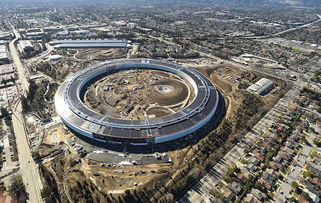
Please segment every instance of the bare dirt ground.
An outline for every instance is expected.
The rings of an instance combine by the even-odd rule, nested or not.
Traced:
[[[183,78],[171,73],[165,73],[161,71],[151,70],[127,70],[111,74],[95,82],[87,88],[83,99],[88,107],[101,114],[111,116],[115,118],[136,120],[157,117],[173,113],[185,107],[192,101],[194,94],[193,89],[189,83]]]
[[[3,203],[18,203],[18,200],[11,197],[8,193],[4,191],[0,191],[0,202]]]
[[[45,156],[44,166],[52,173],[58,185],[65,193],[69,193],[68,188],[75,184],[79,179],[83,179],[90,180],[93,184],[97,186],[99,190],[110,193],[118,194],[122,193],[129,188],[141,187],[153,179],[168,173],[174,167],[178,166],[177,162],[171,163],[125,166],[121,166],[111,163],[101,163],[83,158],[80,159],[75,150],[71,145],[71,141],[73,140],[73,135],[65,131],[62,124],[54,127],[47,131],[44,137],[43,142],[39,148],[40,155]],[[51,155],[59,149],[64,149],[65,153],[52,157]],[[178,160],[176,156],[177,152],[169,154],[174,160]],[[83,174],[85,176],[79,176],[79,173]]]
[[[62,56],[62,59],[58,61],[50,61],[47,59],[43,60],[43,59],[32,62],[27,67],[32,76],[34,74],[43,73],[47,77],[52,79],[56,81],[56,82],[60,82],[64,81],[67,76],[78,71],[103,61],[117,59],[122,58],[126,58],[129,49],[58,49],[60,50],[54,50],[51,54],[53,55],[57,54]]]
[[[38,149],[39,153],[44,156],[49,155],[55,151],[62,148],[68,148],[68,150],[74,154],[76,154],[76,152],[72,146],[71,147],[71,142],[74,138],[74,135],[68,131],[65,131],[64,128],[65,128],[63,124],[58,124],[60,125],[54,126],[52,127],[47,129],[44,134],[44,137],[41,144]]]
[[[93,180],[96,185],[105,192],[114,193],[121,193],[125,190],[129,188],[135,188],[136,186],[145,184],[153,178],[161,175],[168,172],[171,168],[171,164],[165,164],[159,165],[153,164],[141,166],[128,167],[124,166],[115,168],[116,167],[109,167],[108,164],[101,164],[91,161],[85,161],[81,166],[80,170],[84,171],[85,175],[92,180]]]
[[[233,116],[236,110],[242,101],[244,99],[242,95],[238,90],[238,83],[234,83],[229,80],[225,78],[218,77],[218,73],[228,77],[228,76],[232,76],[237,75],[242,73],[242,71],[236,68],[223,65],[224,64],[218,64],[213,61],[202,59],[200,65],[194,62],[190,62],[186,63],[186,66],[191,67],[197,70],[203,74],[210,79],[213,83],[225,97],[226,106],[228,107],[227,110],[226,117],[229,118]]]
[[[60,183],[60,188],[67,193],[73,193],[69,190],[77,185],[79,181],[85,180],[90,182],[101,191],[106,193],[121,194],[127,189],[132,189],[136,187],[145,188],[153,181],[157,180],[162,177],[169,176],[174,177],[179,174],[182,167],[196,155],[199,143],[189,146],[183,149],[166,153],[171,157],[173,164],[156,164],[133,166],[118,166],[111,164],[107,164],[99,163],[85,159],[81,159],[75,163],[79,158],[72,153],[67,153],[50,162],[46,163],[46,167],[52,168],[58,183]],[[241,83],[246,83],[250,84],[255,82],[263,76],[243,71],[235,67],[227,66],[224,64],[218,64],[208,59],[199,59],[199,63],[195,60],[185,60],[180,62],[187,66],[194,68],[211,79],[211,80],[221,92],[225,98],[227,109],[226,118],[232,118],[240,107],[244,98],[243,92],[244,88],[240,89]],[[60,125],[57,129],[52,129],[44,139],[44,143],[50,145],[54,146],[61,142],[68,143],[66,140],[72,140],[72,134],[66,134]],[[267,106],[272,106],[279,94],[273,92],[268,95],[270,96],[262,98]],[[277,85],[277,89],[286,85],[279,81],[275,81]],[[63,182],[63,178],[67,179]]]

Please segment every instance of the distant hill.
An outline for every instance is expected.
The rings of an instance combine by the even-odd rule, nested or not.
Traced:
[[[273,4],[294,5],[309,6],[321,6],[321,0],[196,0],[193,2],[198,2],[196,1],[203,2],[219,3],[224,4],[250,4],[254,5]],[[185,0],[180,0],[183,1]]]
[[[211,3],[219,4],[250,5],[289,5],[306,6],[317,7],[321,6],[321,0],[0,0],[0,3],[21,4],[41,4],[45,3],[54,4],[62,4],[60,3],[69,4],[79,4],[77,3],[86,4],[108,3],[119,4],[127,3],[138,4],[146,3],[151,4],[156,3],[165,4],[163,3],[170,5],[170,3],[181,3],[179,4],[186,3],[204,3],[202,4]]]
[[[321,6],[321,0],[278,0],[279,2],[290,5],[295,5],[310,6]]]

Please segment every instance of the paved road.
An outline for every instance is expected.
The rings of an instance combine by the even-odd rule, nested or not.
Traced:
[[[321,21],[321,15],[317,15],[317,16],[319,19],[315,21],[305,24],[301,26],[296,27],[285,30],[274,34],[268,35],[258,36],[254,36],[240,37],[238,38],[251,39],[260,39],[264,38],[275,37],[286,33],[289,32],[301,29],[307,27],[311,26],[312,25]]]
[[[18,83],[19,82],[20,82],[22,86],[23,94],[25,94],[29,87],[29,83],[27,79],[27,74],[26,70],[19,57],[19,54],[15,46],[15,43],[21,38],[20,33],[10,24],[12,27],[14,35],[15,33],[16,38],[9,43],[9,48],[11,57],[14,64],[19,77]]]
[[[321,15],[317,15],[317,16],[319,19],[310,23],[304,24],[304,25],[293,28],[279,32],[272,35],[272,36],[276,36],[281,35],[285,33],[301,29],[307,27],[308,27],[312,25],[321,21]]]
[[[310,134],[310,135],[307,139],[311,146],[304,144],[302,144],[302,148],[300,153],[295,157],[294,163],[296,163],[297,164],[293,166],[291,170],[287,175],[284,180],[281,184],[279,191],[276,193],[275,197],[275,201],[278,202],[285,202],[287,197],[289,197],[291,189],[291,183],[298,180],[301,170],[306,164],[310,154],[312,150],[316,151],[320,153],[321,149],[314,145],[313,141],[317,136],[314,134]],[[313,126],[312,127],[316,128],[319,126]]]
[[[227,173],[227,168],[231,166],[233,162],[238,162],[244,155],[244,146],[253,141],[256,141],[260,136],[262,131],[267,130],[275,119],[281,116],[286,107],[292,102],[292,100],[298,92],[298,88],[293,88],[281,99],[279,101],[260,121],[254,126],[250,132],[246,134],[244,138],[239,142],[225,155],[221,161],[217,164],[195,185],[179,200],[180,203],[184,203],[188,202],[195,203],[200,203],[205,201],[213,202],[210,192],[215,186],[223,177]]]
[[[40,195],[41,190],[42,186],[40,175],[37,166],[33,160],[29,146],[25,129],[24,122],[21,111],[22,107],[20,100],[16,108],[13,112],[12,121],[17,143],[18,155],[20,163],[20,170],[19,172],[22,176],[24,182],[26,186],[27,193],[29,194],[29,203],[35,203],[42,202],[42,199]]]
[[[45,45],[47,49],[47,50],[36,57],[33,58],[28,60],[27,63],[27,64],[31,64],[40,60],[43,59],[51,54],[54,49],[53,46],[50,46],[49,43],[45,43]]]
[[[24,182],[26,186],[27,193],[29,194],[29,202],[34,203],[43,202],[40,194],[42,187],[41,177],[40,176],[37,165],[35,164],[31,155],[31,150],[30,150],[26,132],[25,127],[25,122],[23,118],[21,100],[19,99],[12,109],[13,113],[12,118],[12,122],[14,131],[16,138],[16,142],[18,151],[18,155],[20,163],[20,170],[19,172],[22,176]],[[16,29],[10,24],[16,37],[9,45],[10,53],[17,72],[19,78],[18,81],[21,85],[21,89],[24,95],[28,91],[29,85],[26,72],[24,67],[19,57],[18,52],[14,44],[20,39],[20,35]]]
[[[268,71],[270,70],[261,70],[257,68],[252,68],[248,66],[244,66],[243,64],[237,63],[233,61],[225,59],[222,59],[209,53],[204,52],[194,48],[189,48],[190,50],[200,54],[202,56],[213,59],[217,61],[217,63],[223,63],[228,64],[232,66],[240,68],[242,70],[250,71],[252,72],[270,76],[281,80],[288,81],[289,81],[287,78],[288,75],[292,74],[296,75],[296,73],[288,69],[287,69],[281,73],[275,74],[271,72],[269,73]],[[182,46],[171,41],[165,39],[161,37],[155,37],[151,35],[148,36],[151,38],[156,39],[169,45],[176,46]],[[196,47],[199,45],[195,45]]]

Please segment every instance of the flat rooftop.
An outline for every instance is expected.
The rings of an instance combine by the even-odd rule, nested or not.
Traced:
[[[122,42],[116,42],[114,43],[63,43],[54,45],[54,48],[126,48],[130,46],[126,43]]]
[[[103,39],[92,39],[88,40],[54,40],[48,43],[51,45],[64,44],[79,44],[96,43],[127,43],[127,41],[125,40]]]

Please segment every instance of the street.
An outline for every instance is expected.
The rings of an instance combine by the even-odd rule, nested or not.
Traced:
[[[245,135],[244,139],[239,142],[224,156],[222,160],[218,163],[196,184],[178,201],[184,203],[189,202],[196,203],[200,203],[204,201],[211,201],[210,191],[214,188],[227,172],[227,168],[236,162],[240,160],[245,154],[244,149],[244,145],[248,145],[246,143],[257,140],[261,134],[259,132],[265,129],[269,128],[273,121],[275,119],[282,114],[281,110],[287,107],[291,102],[293,97],[298,93],[296,88],[292,88],[263,118],[252,128],[252,130]]]
[[[17,72],[18,76],[19,77],[18,82],[20,82],[22,86],[23,94],[27,91],[29,87],[29,83],[26,76],[26,71],[19,57],[19,54],[15,46],[15,43],[20,39],[20,35],[18,31],[17,30],[13,28],[13,31],[16,37],[16,38],[12,40],[9,44],[9,48],[11,57]]]
[[[305,165],[307,161],[312,150],[316,151],[320,153],[321,152],[320,148],[319,148],[313,144],[313,140],[316,138],[316,134],[311,134],[307,139],[311,146],[310,146],[306,144],[302,144],[301,154],[300,152],[295,158],[296,162],[296,165],[291,168],[293,169],[289,172],[280,186],[280,189],[278,193],[276,193],[275,200],[277,202],[285,202],[287,197],[290,195],[291,188],[291,183],[298,180],[301,170]]]
[[[230,166],[232,162],[238,161],[244,154],[244,142],[241,141],[230,150],[218,164],[209,172],[193,187],[183,197],[179,202],[196,202],[211,201],[211,197],[210,192],[212,188],[216,185],[226,172],[226,169]],[[298,86],[294,86],[265,116],[259,121],[247,135],[245,135],[245,140],[256,140],[260,131],[269,128],[273,121],[276,117],[280,116],[282,109],[289,105],[292,100],[298,93],[299,87],[305,86],[306,84],[302,82],[298,82]],[[283,80],[288,81],[285,75],[278,75],[270,73],[256,69],[251,68],[235,62],[229,60],[225,60],[208,53],[203,52],[195,49],[190,50],[197,52],[202,56],[214,59],[219,63],[223,62],[239,68],[245,70],[256,72],[261,74],[266,75]],[[150,36],[152,38],[157,39],[167,44],[172,45],[180,46],[180,45],[162,38]],[[288,73],[286,74],[290,74],[293,72],[287,69]],[[321,21],[321,19],[316,21],[309,24],[315,23]]]
[[[17,107],[13,113],[12,120],[13,125],[16,138],[17,147],[18,151],[18,155],[20,163],[20,169],[19,173],[21,174],[26,187],[27,192],[29,195],[29,202],[33,203],[34,202],[42,202],[42,199],[40,195],[41,190],[42,186],[40,175],[38,170],[38,166],[35,163],[32,157],[28,142],[21,110],[22,109],[21,102],[19,102]]]
[[[20,170],[19,172],[22,176],[26,189],[27,193],[29,194],[29,198],[28,202],[34,203],[38,202],[42,202],[41,194],[42,184],[40,175],[38,169],[38,167],[35,163],[32,157],[31,152],[28,141],[25,126],[25,122],[23,118],[21,100],[19,99],[12,109],[12,122],[15,135],[18,152],[18,155],[20,163]],[[22,93],[23,92],[24,96],[28,90],[29,86],[26,71],[19,57],[18,52],[14,44],[20,39],[20,35],[16,29],[12,26],[16,38],[10,42],[9,47],[11,56],[17,72],[19,78],[17,82],[21,84]]]

